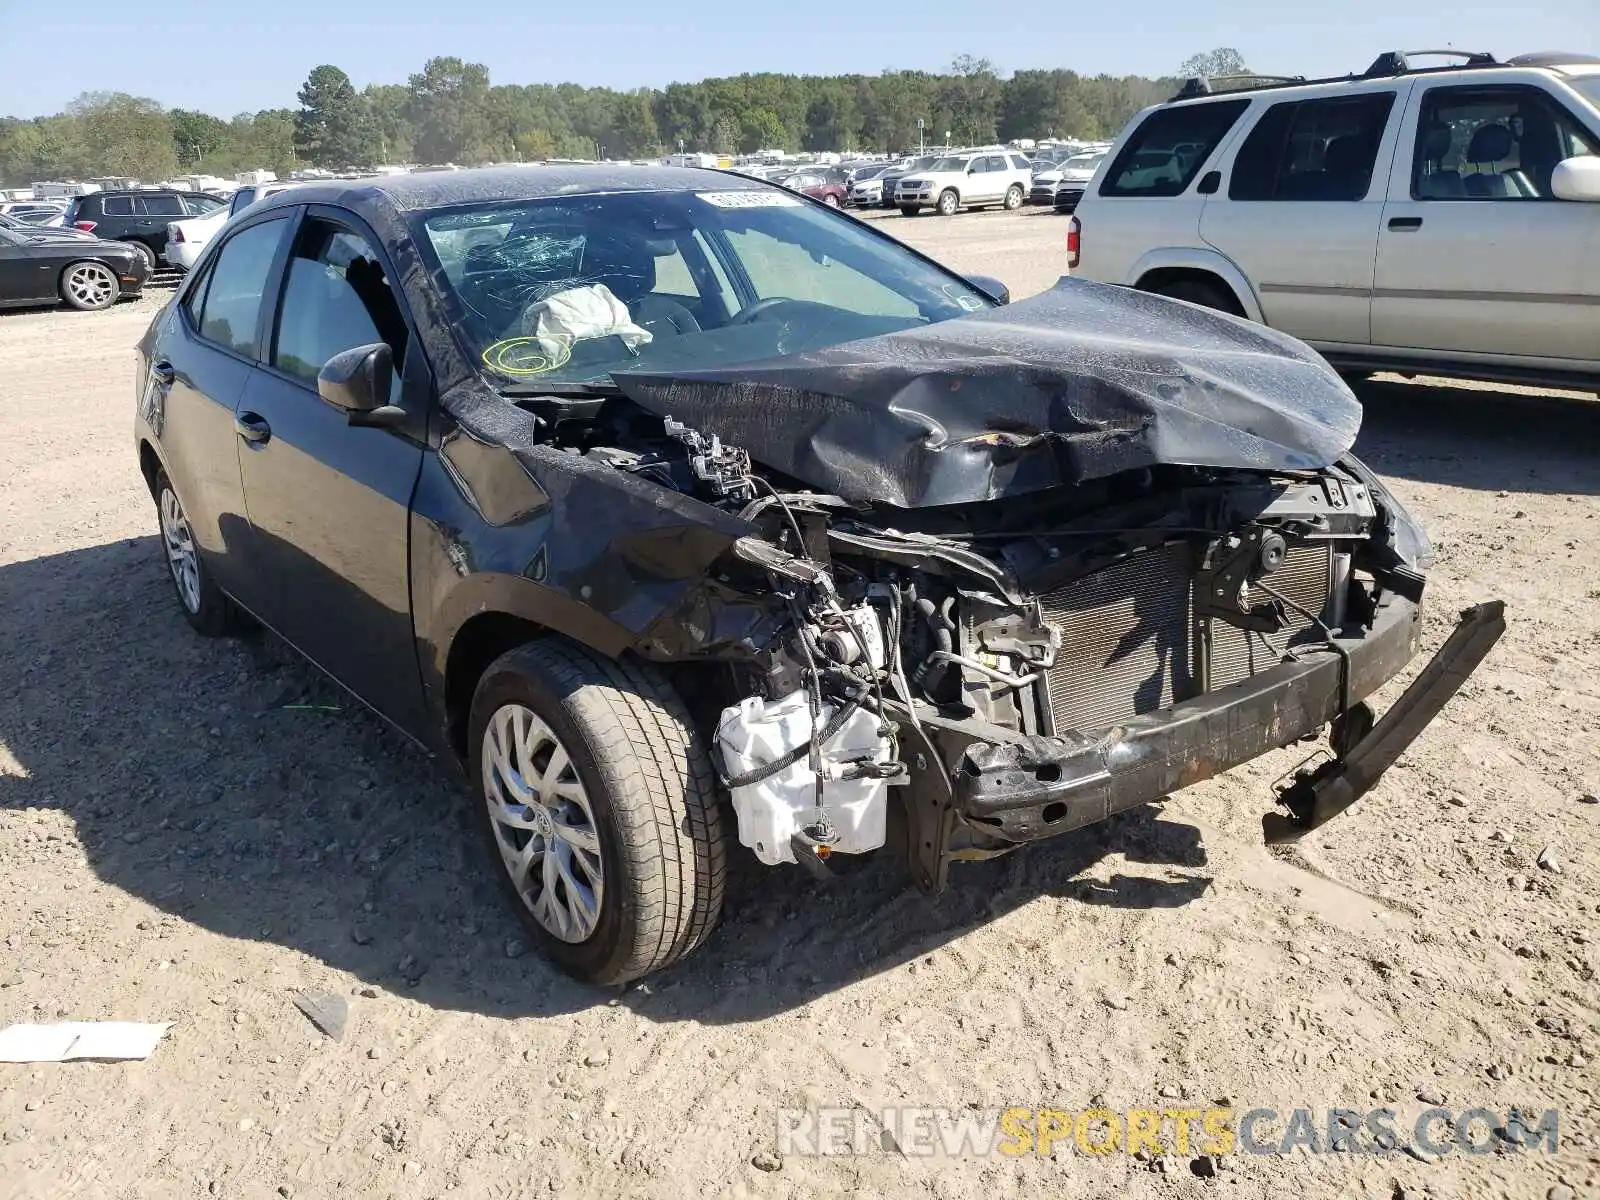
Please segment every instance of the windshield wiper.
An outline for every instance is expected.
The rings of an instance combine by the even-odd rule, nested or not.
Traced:
[[[622,395],[622,390],[610,381],[553,381],[539,382],[536,378],[523,381],[497,384],[496,388],[501,394],[512,397],[544,396],[565,397],[613,397]]]

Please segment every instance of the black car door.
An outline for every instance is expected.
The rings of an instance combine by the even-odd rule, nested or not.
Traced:
[[[285,252],[292,214],[280,214],[234,229],[194,276],[187,280],[174,306],[159,320],[149,346],[149,377],[145,382],[145,409],[162,413],[157,426],[161,454],[208,570],[218,585],[251,609],[259,602],[259,580],[242,555],[248,535],[240,476],[235,413],[262,347],[265,299],[276,261]]]
[[[38,277],[43,274],[26,238],[0,228],[0,303],[16,302],[39,298],[41,285]]]
[[[158,256],[165,248],[168,237],[168,224],[185,218],[188,214],[180,197],[167,194],[153,194],[139,198],[139,238],[156,248]]]
[[[241,474],[250,524],[252,569],[266,586],[256,613],[313,660],[400,727],[415,731],[425,725],[409,595],[408,538],[410,501],[421,466],[432,380],[395,288],[393,268],[370,230],[343,210],[315,207],[305,210],[282,272],[281,294],[265,360],[248,381],[238,412]],[[341,350],[381,342],[389,344],[396,365],[391,400],[413,415],[410,424],[395,428],[352,427],[346,413],[319,397],[315,376],[328,359]]]

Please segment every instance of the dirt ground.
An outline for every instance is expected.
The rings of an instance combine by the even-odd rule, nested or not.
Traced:
[[[577,987],[526,953],[470,826],[467,790],[271,639],[207,643],[179,618],[130,442],[134,341],[167,293],[104,314],[34,311],[0,319],[0,1025],[72,1018],[175,1022],[146,1063],[0,1066],[0,1197],[376,1197],[601,1195],[1238,1197],[1564,1197],[1600,1195],[1596,958],[1600,920],[1600,403],[1521,391],[1399,380],[1370,383],[1359,450],[1427,524],[1438,544],[1425,637],[1431,650],[1466,603],[1503,596],[1511,630],[1480,671],[1371,796],[1293,851],[1267,851],[1258,831],[1270,784],[1304,756],[1288,750],[1118,820],[990,863],[961,865],[938,902],[907,890],[892,861],[871,861],[831,888],[739,858],[721,931],[684,965],[619,995]],[[919,1156],[880,1139],[854,1157],[772,1157],[783,1107],[1166,1108],[1396,1108],[1400,1130],[1428,1106],[1559,1112],[1559,1152],[1231,1155],[1087,1156],[1064,1140],[1051,1156]],[[888,220],[890,230],[962,269],[998,275],[1023,296],[1058,276],[1066,220],[1027,211]],[[302,987],[348,996],[351,1024],[342,1043],[323,1038],[291,1003]]]

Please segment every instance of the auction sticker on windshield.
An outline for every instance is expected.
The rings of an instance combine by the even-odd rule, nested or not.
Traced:
[[[722,208],[740,208],[801,206],[802,201],[799,197],[778,192],[754,191],[744,191],[708,193],[696,193],[698,198],[714,206]]]

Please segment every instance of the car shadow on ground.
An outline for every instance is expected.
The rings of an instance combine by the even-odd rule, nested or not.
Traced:
[[[1407,382],[1389,377],[1360,381],[1353,388],[1365,411],[1355,453],[1382,475],[1479,490],[1557,494],[1600,494],[1600,401],[1580,395],[1540,395],[1483,386]]]
[[[606,1002],[615,992],[576,985],[527,952],[471,819],[471,794],[454,768],[430,758],[268,634],[216,642],[194,635],[177,611],[157,539],[153,535],[0,567],[8,649],[0,658],[0,746],[17,764],[0,755],[0,810],[57,809],[71,818],[90,867],[101,880],[136,898],[222,936],[287,946],[361,981],[437,1007],[509,1017],[569,1012]],[[859,979],[905,964],[1043,895],[1134,909],[1176,907],[1199,897],[1210,883],[1197,831],[1145,809],[996,861],[955,865],[948,892],[934,901],[915,893],[892,856],[876,855],[827,885],[792,867],[769,871],[737,847],[723,926],[691,959],[629,992],[629,1001],[651,1020],[745,1021],[789,1010]],[[1085,882],[1082,874],[1112,853],[1174,869]]]

